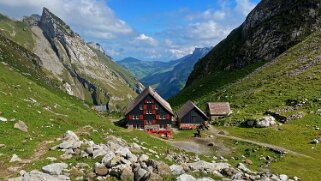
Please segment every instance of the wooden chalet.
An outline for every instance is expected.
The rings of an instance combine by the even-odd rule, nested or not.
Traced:
[[[216,120],[214,119],[225,117],[231,114],[230,104],[227,102],[211,102],[207,104],[207,112],[206,110],[208,117],[212,120]]]
[[[176,112],[177,116],[178,125],[179,129],[195,129],[199,126],[206,123],[205,122],[209,119],[208,118],[204,112],[199,108],[191,101],[188,101]]]
[[[126,117],[126,124],[128,128],[134,128],[143,129],[147,131],[161,130],[165,130],[171,128],[172,123],[172,119],[174,114],[169,103],[162,98],[154,89],[149,86],[132,102],[129,104],[125,113]]]

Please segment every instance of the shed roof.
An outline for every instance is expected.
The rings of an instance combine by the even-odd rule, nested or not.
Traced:
[[[164,108],[165,109],[173,115],[175,115],[174,114],[171,107],[169,103],[160,96],[152,87],[148,86],[149,87],[145,88],[143,92],[135,98],[135,100],[128,104],[125,114],[126,115],[136,107],[147,95],[151,95],[155,100],[161,104]]]
[[[208,107],[209,113],[211,116],[216,115],[226,115],[230,114],[231,110],[230,108],[230,104],[227,102],[210,102],[209,104],[208,102]]]
[[[183,118],[185,115],[193,109],[196,108],[196,110],[198,110],[200,114],[204,116],[207,120],[208,118],[204,112],[199,108],[191,101],[190,100],[186,102],[176,113],[179,119]]]

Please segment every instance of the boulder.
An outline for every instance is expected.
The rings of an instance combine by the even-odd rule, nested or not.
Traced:
[[[106,166],[109,168],[113,167],[121,163],[121,161],[122,157],[118,155],[115,156],[110,160],[107,162]]]
[[[148,173],[145,169],[139,168],[135,171],[134,176],[134,180],[137,181],[145,180],[148,175]]]
[[[21,162],[22,160],[15,154],[13,154],[11,160],[10,158],[10,163],[13,162]]]
[[[52,162],[56,161],[58,159],[54,157],[47,157],[46,159],[51,161]]]
[[[164,179],[159,175],[157,174],[152,172],[152,174],[151,172],[146,180],[147,181],[161,181]]]
[[[159,161],[156,161],[156,165],[157,173],[162,176],[167,175],[171,175],[171,170],[169,166],[163,162]]]
[[[148,161],[149,157],[148,155],[144,154],[143,154],[139,156],[138,161],[140,162],[144,162]]]
[[[108,151],[105,155],[102,160],[102,163],[105,165],[107,165],[108,161],[109,163],[111,159],[112,160],[115,155],[116,154],[112,151]]]
[[[5,144],[0,144],[0,149],[3,148],[7,147],[6,146]]]
[[[122,180],[134,180],[134,174],[130,168],[124,168],[121,173],[120,178]]]
[[[47,173],[53,175],[60,175],[62,172],[62,170],[67,168],[69,166],[65,163],[55,163],[42,167],[42,171],[45,173]]]
[[[185,172],[182,166],[180,165],[171,165],[170,168],[172,174],[175,175],[180,175],[184,173],[185,173]]]
[[[321,142],[321,138],[316,138],[314,139],[313,139],[311,143],[314,144],[319,144]]]
[[[263,118],[256,122],[256,127],[259,128],[263,128],[272,126],[276,125],[276,122],[274,117],[272,116],[264,116]]]
[[[79,137],[72,131],[68,130],[64,135],[63,138],[64,140],[72,142],[76,142],[79,141]]]
[[[93,155],[92,153],[94,159],[100,156],[103,156],[107,154],[107,151],[103,149],[97,149],[93,151]]]
[[[287,181],[288,180],[288,176],[284,174],[280,174],[282,175],[279,175],[280,180],[283,181]]]
[[[95,168],[94,169],[96,174],[100,176],[104,176],[107,175],[108,171],[108,170],[104,164],[99,163],[95,163]]]
[[[118,154],[126,158],[128,154],[129,155],[132,155],[131,151],[126,147],[119,147],[115,152],[115,154]]]
[[[249,173],[254,173],[249,169],[242,163],[239,163],[237,166],[237,168],[244,172]]]
[[[69,181],[70,179],[70,178],[64,175],[52,175],[35,170],[34,170],[29,173],[25,173],[19,177],[12,179],[7,180],[10,181],[48,181]]]
[[[187,174],[183,174],[181,175],[175,179],[177,180],[175,181],[197,181],[197,179],[190,175]]]
[[[14,128],[18,129],[24,132],[28,132],[28,128],[26,124],[22,121],[18,121],[18,122],[14,124]]]
[[[193,171],[194,170],[201,171],[206,170],[210,172],[219,171],[220,171],[226,168],[228,168],[231,166],[227,163],[212,163],[201,160],[196,162],[190,163],[185,164]]]

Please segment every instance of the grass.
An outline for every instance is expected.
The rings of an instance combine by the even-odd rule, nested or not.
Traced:
[[[14,21],[10,19],[3,15],[0,15],[0,32],[6,36],[8,38],[16,42],[20,45],[26,48],[31,51],[34,47],[35,45],[35,41],[32,36],[34,36],[32,34],[31,27],[24,23],[25,22],[18,21]]]

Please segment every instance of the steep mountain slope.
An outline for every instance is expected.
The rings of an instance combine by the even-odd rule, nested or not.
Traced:
[[[137,76],[142,83],[146,86],[150,85],[155,87],[160,95],[166,99],[174,95],[180,91],[184,87],[188,77],[192,70],[194,65],[199,59],[203,57],[209,52],[211,48],[204,47],[206,48],[195,48],[192,54],[187,55],[179,59],[166,62],[160,62],[156,61],[152,62],[139,60],[134,58],[127,58],[123,60],[117,62],[125,68],[132,72],[136,76]]]
[[[134,96],[142,89],[142,85],[128,72],[120,67],[112,61],[110,57],[96,49],[98,47],[87,45],[78,34],[74,33],[63,21],[49,11],[48,9],[44,8],[43,13],[41,17],[34,15],[28,17],[24,17],[24,22],[16,22],[4,17],[1,18],[0,25],[4,32],[10,32],[10,27],[13,34],[4,33],[4,35],[35,53],[41,60],[41,67],[48,78],[57,82],[60,88],[64,90],[69,94],[77,97],[85,101],[90,104],[107,104],[110,111],[121,111]],[[25,40],[18,37],[27,37],[32,40],[33,44],[26,47]]]
[[[255,62],[268,61],[273,59],[292,46],[299,42],[312,32],[320,28],[321,26],[321,5],[319,1],[315,0],[302,1],[296,0],[287,1],[273,0],[262,0],[252,12],[248,16],[243,24],[239,27],[231,32],[228,37],[217,45],[210,53],[197,63],[194,70],[189,77],[187,82],[187,86],[191,85],[195,81],[210,74],[214,74],[219,71],[223,71],[239,69]]]
[[[129,57],[124,59],[116,62],[128,70],[136,77],[140,80],[144,78],[152,75],[156,73],[161,72],[168,70],[171,70],[175,65],[179,63],[180,62],[174,61],[165,62],[157,61],[145,61],[137,59],[132,57]]]
[[[144,85],[156,85],[157,90],[160,95],[167,99],[175,95],[184,87],[188,77],[191,72],[192,71],[195,64],[199,59],[203,57],[209,52],[211,48],[210,48],[204,47],[206,48],[195,48],[195,49],[192,54],[188,55],[185,56],[177,60],[178,64],[176,65],[171,69],[167,71],[158,72],[152,75],[144,77],[144,78],[140,80]]]

